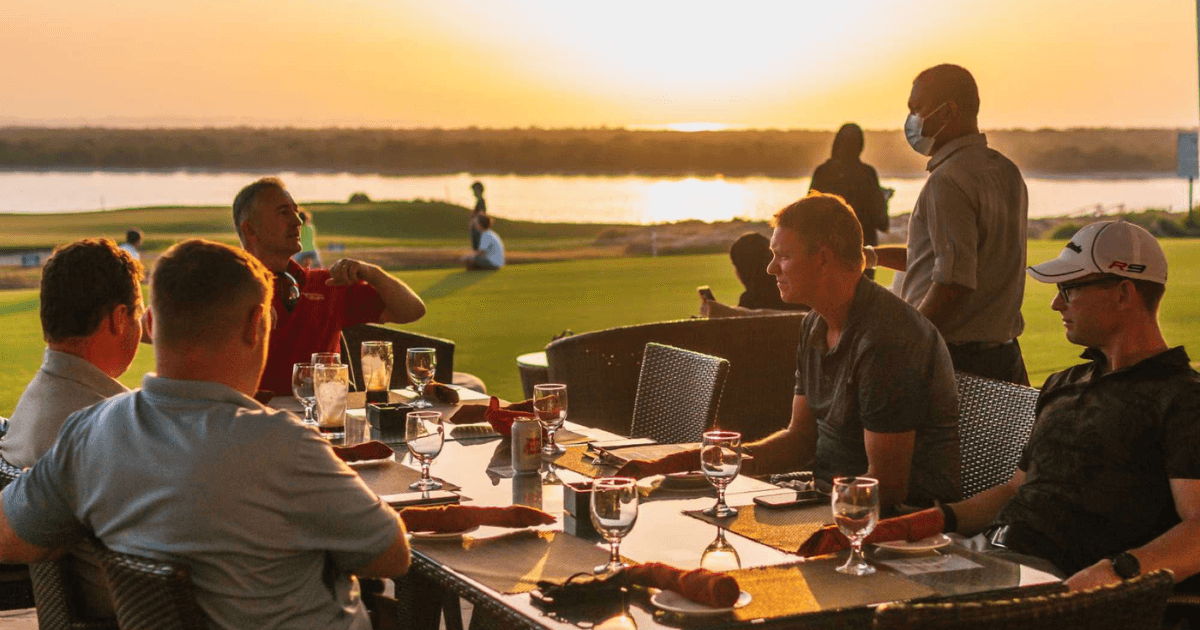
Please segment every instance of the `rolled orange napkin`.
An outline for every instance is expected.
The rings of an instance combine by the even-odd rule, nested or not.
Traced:
[[[626,583],[673,591],[696,603],[719,608],[726,608],[734,606],[740,595],[740,588],[735,578],[727,574],[701,569],[685,571],[660,563],[648,563],[628,567],[621,572]]]
[[[931,508],[903,516],[881,520],[864,542],[870,544],[903,540],[911,543],[943,532],[945,524],[945,517],[939,508]],[[839,531],[836,525],[830,525],[822,528],[811,535],[799,548],[797,552],[801,556],[810,557],[834,553],[850,547],[849,539]]]
[[[357,445],[348,447],[333,446],[334,454],[347,463],[352,462],[373,460],[391,457],[394,453],[393,449],[382,442],[376,441],[371,441]]]
[[[632,460],[621,466],[613,475],[637,478],[642,478],[654,475],[660,475],[682,472],[701,470],[700,449],[695,449],[670,454],[653,461]]]
[[[430,382],[424,389],[424,395],[427,397],[433,397],[444,403],[451,404],[457,404],[461,401],[458,391],[446,384],[435,382]]]
[[[556,517],[537,509],[521,505],[502,507],[447,505],[449,506],[404,508],[399,513],[408,530],[439,533],[444,532],[459,532],[475,526],[487,526],[519,528],[548,524],[556,522]]]

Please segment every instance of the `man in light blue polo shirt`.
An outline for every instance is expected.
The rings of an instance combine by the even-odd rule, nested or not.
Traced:
[[[69,417],[54,447],[0,496],[0,562],[40,562],[92,532],[111,549],[190,565],[197,598],[211,628],[370,628],[354,576],[395,576],[408,570],[409,552],[400,520],[334,453],[326,441],[292,415],[264,407],[252,398],[266,359],[273,275],[250,254],[221,244],[193,239],[175,246],[158,259],[151,282],[151,327],[156,349],[157,374],[147,375],[140,390],[121,395]]]

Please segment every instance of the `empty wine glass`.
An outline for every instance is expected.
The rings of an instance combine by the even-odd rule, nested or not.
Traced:
[[[596,530],[610,545],[610,558],[608,563],[595,568],[595,573],[604,573],[618,571],[628,566],[620,560],[619,549],[620,542],[632,529],[637,520],[638,510],[638,494],[635,480],[631,478],[615,477],[602,477],[594,480],[591,499],[590,512],[593,525]]]
[[[314,385],[314,365],[310,363],[296,363],[293,368],[292,381],[293,394],[303,406],[305,414],[303,420],[305,424],[312,425],[316,424],[313,414],[313,410],[316,404]]]
[[[410,489],[424,491],[440,489],[444,486],[430,477],[429,467],[431,463],[441,452],[444,442],[444,428],[441,411],[413,411],[406,414],[406,428],[405,432],[406,446],[411,455],[421,463],[421,478],[410,485]]]
[[[866,562],[862,552],[863,540],[874,530],[879,518],[879,504],[878,481],[867,477],[838,477],[834,479],[832,497],[832,508],[834,519],[840,531],[851,540],[851,554],[844,565],[838,567],[837,571],[851,575],[863,576],[875,573],[875,568]]]
[[[736,549],[726,540],[724,528],[718,527],[718,533],[716,539],[709,544],[702,553],[700,564],[701,568],[713,571],[729,571],[741,568],[740,557]]]
[[[718,497],[715,505],[703,511],[705,515],[721,518],[735,515],[739,512],[725,503],[725,489],[739,474],[742,456],[741,434],[737,432],[715,430],[704,433],[701,450],[701,470],[705,476],[717,489]]]
[[[542,451],[542,455],[555,455],[564,453],[565,449],[555,442],[555,435],[566,419],[568,406],[567,393],[567,386],[563,384],[538,384],[534,386],[533,406],[535,415],[542,427],[547,431],[548,437]]]
[[[414,390],[418,397],[409,404],[414,408],[428,408],[434,405],[424,398],[425,387],[433,381],[437,363],[436,356],[436,350],[432,348],[409,348],[407,352],[406,367],[407,374]]]

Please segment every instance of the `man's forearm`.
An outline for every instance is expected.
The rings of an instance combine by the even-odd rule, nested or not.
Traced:
[[[983,531],[994,519],[1004,504],[1015,495],[1015,485],[1011,482],[987,490],[965,500],[950,505],[957,520],[956,532],[965,536],[973,536]]]
[[[401,281],[377,266],[372,265],[370,273],[364,274],[364,280],[378,291],[385,306],[385,310],[381,318],[383,322],[402,323],[414,322],[424,316],[426,309],[424,304],[420,297]]]
[[[965,288],[932,282],[928,291],[918,307],[920,312],[941,331],[945,324],[961,306],[971,291]]]
[[[878,246],[874,248],[877,258],[877,266],[889,268],[898,271],[906,271],[907,263],[907,248],[902,246]]]
[[[1192,519],[1180,523],[1142,547],[1130,551],[1139,561],[1143,573],[1165,568],[1172,571],[1177,582],[1188,578],[1200,572],[1200,520]]]
[[[751,444],[745,445],[745,452],[753,456],[753,460],[747,461],[743,464],[743,471],[749,474],[761,475],[793,471],[798,464],[810,461],[815,454],[815,443],[806,446],[803,441],[786,429],[779,431]]]

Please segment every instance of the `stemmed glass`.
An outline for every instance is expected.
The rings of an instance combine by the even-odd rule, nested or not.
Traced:
[[[635,479],[620,477],[602,477],[594,480],[590,508],[591,519],[596,531],[610,544],[610,558],[607,564],[598,566],[594,569],[595,573],[616,572],[628,566],[619,559],[619,543],[632,529],[637,520],[638,510],[638,495]]]
[[[555,435],[565,421],[568,407],[567,388],[566,384],[539,384],[534,386],[533,406],[535,415],[542,427],[547,431],[548,437],[542,451],[542,455],[556,455],[562,453],[566,450],[555,442]]]
[[[311,362],[315,365],[337,365],[341,363],[341,358],[340,353],[334,352],[319,352],[311,354]]]
[[[427,385],[433,381],[437,363],[436,356],[436,350],[432,348],[408,348],[406,362],[406,372],[413,387],[418,397],[409,404],[414,408],[428,408],[434,405],[424,398],[424,392]]]
[[[710,483],[716,487],[718,495],[717,501],[715,505],[703,511],[705,515],[721,518],[735,515],[739,512],[725,503],[725,489],[739,474],[742,459],[741,434],[737,432],[715,430],[703,433],[701,452],[701,470]]]
[[[305,424],[312,425],[317,424],[312,414],[316,403],[314,384],[314,363],[296,363],[293,368],[292,381],[293,394],[303,405],[305,414],[303,420]]]
[[[718,533],[716,539],[709,544],[703,552],[700,561],[701,568],[713,571],[729,571],[741,568],[740,557],[736,549],[727,541],[724,528],[718,527]]]
[[[863,576],[875,573],[876,569],[865,561],[862,551],[864,539],[874,530],[879,518],[879,505],[878,480],[866,477],[836,477],[833,484],[832,501],[832,508],[834,519],[840,531],[851,540],[851,554],[845,564],[836,568],[838,572],[858,576]]]
[[[431,478],[429,469],[431,463],[441,451],[444,443],[444,428],[441,411],[415,411],[407,413],[405,431],[406,445],[410,454],[421,463],[421,478],[410,485],[410,489],[425,491],[441,489],[444,485]]]

